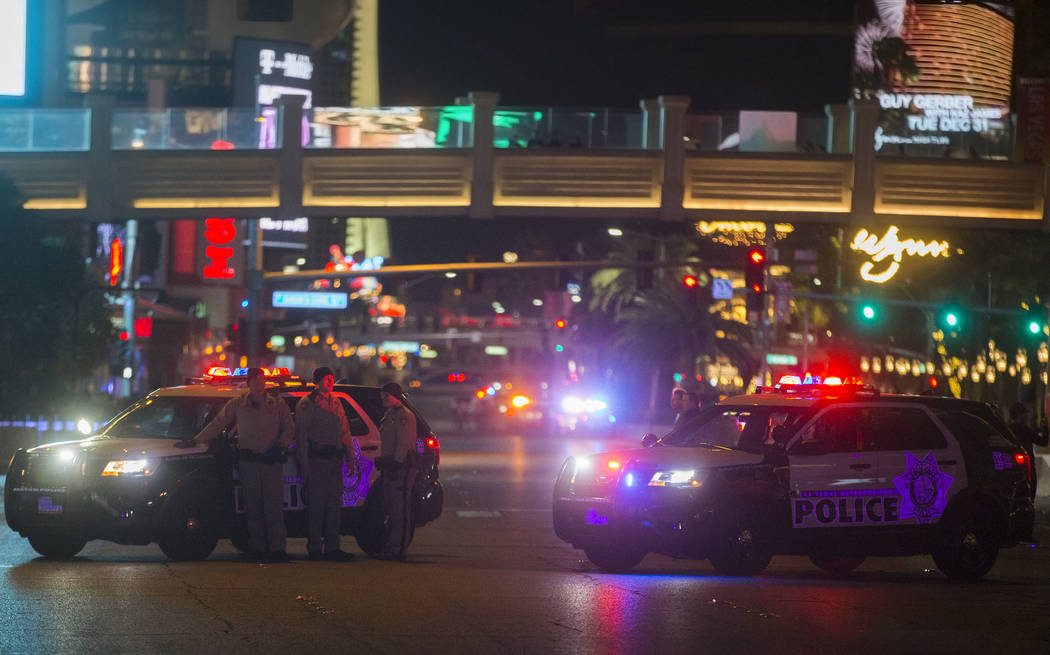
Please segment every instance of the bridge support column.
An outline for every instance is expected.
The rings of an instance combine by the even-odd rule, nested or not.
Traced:
[[[849,104],[852,114],[851,135],[853,162],[853,184],[851,212],[853,222],[870,225],[875,217],[874,208],[874,168],[875,160],[874,137],[878,116],[878,104],[873,100],[859,100],[851,99]]]
[[[494,217],[493,197],[494,193],[493,171],[494,165],[493,128],[494,112],[499,99],[499,94],[494,92],[470,92],[468,98],[473,108],[472,130],[473,166],[471,190],[471,202],[468,212],[469,218],[490,219]]]
[[[660,111],[660,143],[664,153],[664,166],[660,208],[659,215],[661,219],[679,221],[683,219],[684,182],[683,178],[684,162],[684,116],[690,101],[687,96],[661,96],[657,98]]]
[[[90,144],[89,159],[90,165],[87,182],[86,196],[87,214],[91,220],[105,222],[113,220],[112,187],[110,156],[112,145],[112,123],[114,103],[113,96],[89,96],[88,103],[90,110]]]

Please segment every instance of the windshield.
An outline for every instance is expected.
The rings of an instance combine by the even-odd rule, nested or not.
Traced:
[[[194,437],[223,406],[230,399],[218,398],[161,396],[146,399],[130,408],[107,425],[101,433],[107,437],[121,438],[184,439]]]
[[[660,440],[660,444],[687,447],[721,447],[759,453],[767,445],[786,441],[799,425],[802,414],[802,409],[767,406],[719,406],[703,409],[695,419],[675,429]]]

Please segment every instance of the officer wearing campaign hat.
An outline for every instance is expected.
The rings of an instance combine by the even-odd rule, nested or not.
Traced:
[[[334,373],[329,367],[319,367],[312,373],[316,389],[299,400],[295,410],[296,442],[301,475],[305,479],[308,495],[308,556],[310,560],[349,561],[354,557],[340,549],[340,526],[343,503],[343,466],[345,458],[349,465],[350,473],[354,472],[353,443],[342,402],[332,394],[335,381]]]
[[[195,436],[192,442],[200,444],[212,442],[229,424],[236,423],[238,434],[237,450],[238,470],[243,492],[250,549],[242,555],[242,559],[252,561],[289,562],[285,549],[286,535],[283,513],[283,463],[293,437],[294,427],[288,406],[280,398],[265,392],[266,378],[262,368],[249,368],[247,374],[248,392],[229,400],[218,415]]]

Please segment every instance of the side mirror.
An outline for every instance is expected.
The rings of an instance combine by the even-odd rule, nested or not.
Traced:
[[[642,447],[649,448],[655,446],[660,439],[654,434],[650,433],[645,433],[641,439]]]

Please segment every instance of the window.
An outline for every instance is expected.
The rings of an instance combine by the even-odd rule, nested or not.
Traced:
[[[211,419],[229,399],[225,398],[199,398],[162,396],[146,400],[108,425],[103,434],[110,437],[129,438],[185,439],[194,437]]]
[[[821,415],[816,422],[803,432],[800,440],[792,449],[792,454],[811,455],[835,453],[858,452],[864,450],[859,425],[860,412],[855,408],[833,408]]]
[[[944,436],[923,410],[916,407],[876,407],[865,409],[862,413],[862,429],[866,450],[895,451],[905,450],[914,451],[943,449],[947,445]]]
[[[369,434],[369,428],[367,423],[357,412],[347,400],[340,398],[349,424],[351,435],[356,436],[363,436]]]

